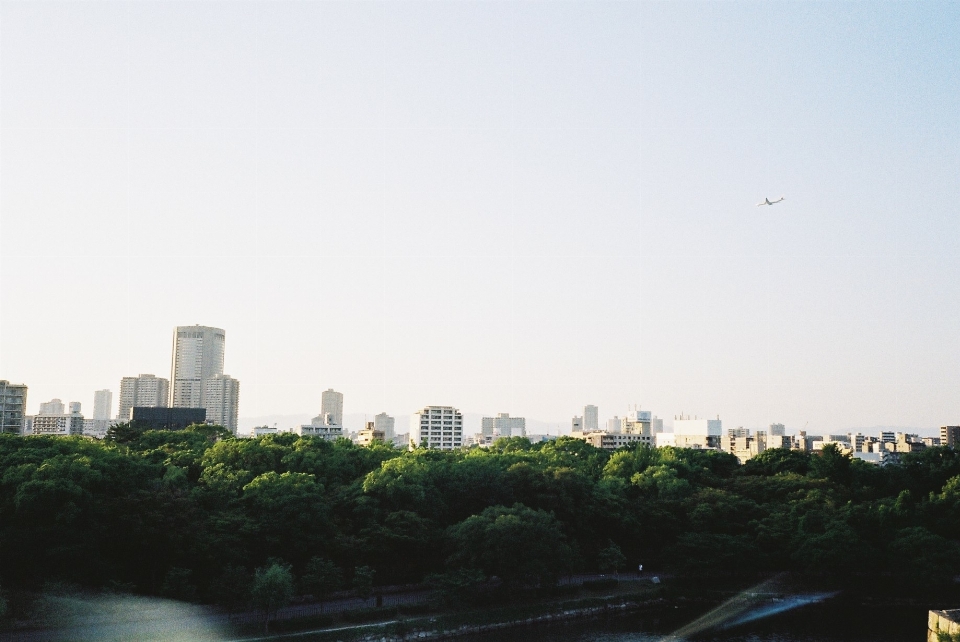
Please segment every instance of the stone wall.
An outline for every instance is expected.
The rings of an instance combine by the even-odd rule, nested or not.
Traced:
[[[928,612],[928,642],[938,642],[938,633],[944,633],[954,636],[960,636],[960,609],[954,609],[950,610],[932,610]]]

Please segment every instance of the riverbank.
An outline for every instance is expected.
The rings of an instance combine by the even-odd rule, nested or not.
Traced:
[[[312,642],[359,642],[376,641],[403,642],[416,639],[444,640],[525,627],[540,628],[557,624],[610,617],[656,606],[666,607],[661,587],[654,585],[638,586],[632,582],[618,586],[615,591],[605,595],[595,595],[563,600],[546,600],[535,603],[452,611],[440,611],[412,617],[394,617],[384,621],[303,629],[306,622],[288,621],[272,634],[237,638],[236,642],[253,642],[263,640],[297,639]]]

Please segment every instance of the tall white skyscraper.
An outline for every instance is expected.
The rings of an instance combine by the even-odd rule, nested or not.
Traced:
[[[593,405],[585,405],[583,412],[583,432],[596,432],[599,428],[598,411],[598,407]]]
[[[322,393],[321,404],[321,417],[327,417],[329,425],[343,426],[343,394],[332,389],[328,389]]]
[[[112,407],[112,392],[107,389],[96,391],[94,395],[94,401],[93,420],[109,420]]]
[[[178,326],[174,331],[171,376],[171,406],[176,407],[203,407],[204,394],[207,381],[217,375],[223,375],[224,359],[225,333],[223,329],[196,325],[194,326]]]
[[[410,437],[412,447],[419,446],[444,450],[452,450],[463,446],[463,420],[461,412],[453,407],[435,406],[428,406],[411,416]]]
[[[227,375],[219,374],[208,379],[205,386],[202,407],[206,409],[206,422],[213,424],[222,425],[235,435],[237,431],[239,391],[239,381]]]
[[[384,432],[384,441],[391,442],[395,435],[395,418],[390,416],[385,413],[380,413],[374,417],[374,430]]]
[[[121,380],[119,400],[119,407],[117,417],[120,421],[130,421],[132,407],[167,407],[169,398],[169,381],[164,378],[159,378],[152,374],[142,374],[137,377],[125,377]]]

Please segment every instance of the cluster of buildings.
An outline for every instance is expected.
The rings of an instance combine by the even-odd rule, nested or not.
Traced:
[[[83,416],[80,402],[69,402],[66,406],[59,398],[40,404],[37,415],[26,415],[27,387],[0,380],[0,431],[28,435],[85,435],[102,438],[112,424],[135,421],[157,428],[176,429],[195,423],[208,423],[222,425],[235,434],[237,429],[239,397],[239,381],[224,373],[225,333],[223,329],[196,325],[178,327],[174,330],[170,380],[149,374],[121,378],[118,413],[112,419],[113,393],[109,390],[95,391],[92,419]]]
[[[218,328],[197,325],[177,327],[174,332],[170,380],[146,373],[121,379],[117,413],[112,419],[113,393],[109,390],[95,391],[92,418],[83,417],[80,402],[63,403],[59,398],[40,404],[37,415],[26,415],[27,387],[0,380],[0,432],[30,435],[85,435],[103,438],[112,424],[133,421],[158,429],[181,429],[193,423],[218,424],[237,434],[239,394],[239,381],[224,373],[225,331]],[[674,417],[672,432],[665,431],[662,419],[635,406],[622,417],[614,416],[600,426],[598,406],[588,405],[571,420],[571,436],[608,451],[639,445],[722,450],[732,453],[744,462],[773,447],[816,453],[831,443],[845,454],[880,465],[897,461],[900,454],[940,445],[955,447],[960,443],[960,426],[943,426],[939,438],[884,431],[876,436],[852,433],[834,435],[786,434],[784,424],[771,424],[767,430],[730,429],[724,434],[720,418],[706,419],[681,415]],[[255,428],[251,436],[288,432],[331,440],[347,437],[364,447],[380,441],[401,447],[451,450],[472,446],[488,447],[502,437],[522,437],[541,442],[556,435],[528,435],[525,418],[502,413],[481,419],[480,432],[473,435],[465,434],[463,413],[451,406],[427,406],[412,414],[408,433],[396,433],[395,418],[380,412],[357,433],[344,432],[343,394],[330,388],[321,394],[321,411],[310,423],[287,429],[263,426]]]

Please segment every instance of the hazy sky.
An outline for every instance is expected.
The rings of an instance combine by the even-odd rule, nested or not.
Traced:
[[[90,413],[94,389],[119,389],[119,378],[145,372],[169,377],[173,326],[198,323],[226,328],[226,372],[241,380],[241,417],[319,412],[321,390],[332,387],[345,393],[345,412],[408,414],[426,404],[453,405],[470,412],[503,412],[565,423],[587,403],[599,404],[601,420],[637,403],[668,419],[682,411],[754,428],[776,421],[816,431],[878,424],[928,427],[960,422],[960,13],[956,2],[456,2],[1,2],[0,7],[0,377],[29,385],[29,411],[51,397],[82,401]],[[786,202],[759,209],[755,203],[782,195]]]

